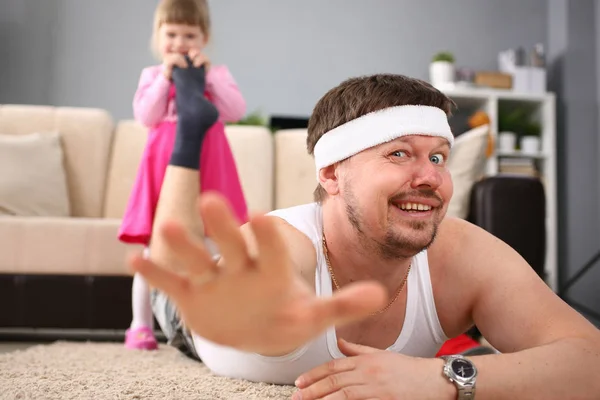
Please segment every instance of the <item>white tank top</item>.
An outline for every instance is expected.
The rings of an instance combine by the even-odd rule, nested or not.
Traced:
[[[197,353],[208,368],[215,374],[235,378],[268,383],[293,385],[296,378],[311,369],[334,359],[344,357],[337,345],[335,328],[331,327],[323,334],[290,354],[278,357],[268,357],[252,353],[243,352],[227,347],[221,346],[195,335],[193,339]],[[429,271],[427,252],[423,251],[414,257],[411,270],[406,284],[407,300],[405,318],[402,330],[397,339],[387,350],[417,357],[434,357],[447,338],[442,329],[436,312]],[[316,296],[332,296],[332,283],[322,250],[321,241],[323,229],[321,208],[317,202],[285,209],[273,211],[269,215],[280,217],[305,234],[313,243],[317,256],[317,265],[315,275]]]

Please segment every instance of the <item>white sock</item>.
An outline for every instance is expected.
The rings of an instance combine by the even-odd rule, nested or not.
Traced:
[[[153,330],[154,329],[153,322],[153,315],[150,298],[150,290],[149,286],[145,280],[141,275],[136,273],[133,278],[132,293],[132,308],[133,318],[131,324],[132,329],[138,328],[144,326],[148,327]]]

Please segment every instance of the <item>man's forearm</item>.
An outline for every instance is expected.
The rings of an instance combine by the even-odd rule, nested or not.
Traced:
[[[600,344],[591,340],[577,339],[563,339],[553,343],[513,353],[497,355],[476,356],[472,358],[478,370],[478,374],[476,386],[476,400],[501,399],[542,399],[546,400],[559,399],[600,399]]]
[[[153,261],[165,267],[177,270],[177,264],[174,256],[169,250],[159,231],[164,221],[175,221],[181,224],[196,238],[202,238],[203,234],[202,223],[196,208],[199,191],[199,174],[198,170],[169,165],[166,171],[154,220],[150,253]]]

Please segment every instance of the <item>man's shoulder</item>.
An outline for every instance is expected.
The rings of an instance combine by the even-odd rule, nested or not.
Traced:
[[[497,268],[501,268],[502,262],[498,263],[499,260],[513,257],[517,252],[500,239],[473,223],[457,218],[447,218],[441,223],[434,241],[427,251],[431,269],[434,273],[444,277],[444,279],[452,279],[457,278],[462,281],[465,277],[475,279],[486,276],[486,279],[480,279],[480,283],[486,281],[490,273],[498,273]]]
[[[322,225],[321,220],[320,205],[316,203],[308,203],[275,210],[267,214],[268,215],[276,218],[279,222],[278,227],[288,245],[293,262],[297,269],[308,283],[310,287],[314,287],[314,276],[317,260],[317,249],[320,243],[320,238],[322,234]]]
[[[308,203],[270,211],[267,215],[279,218],[284,221],[286,225],[295,230],[300,232],[309,238],[311,242],[315,243],[319,242],[322,232],[322,217],[320,204],[316,203]]]
[[[454,217],[445,217],[439,227],[438,232],[434,241],[428,250],[428,257],[435,264],[444,264],[444,268],[451,264],[462,264],[472,256],[475,252],[486,251],[489,241],[490,234],[485,231],[481,228],[465,220]]]
[[[316,213],[320,211],[320,205],[315,202],[280,208],[267,213],[267,215],[272,216],[279,217],[283,219],[294,218],[309,218],[314,217]]]
[[[467,237],[476,238],[486,233],[481,228],[466,220],[456,217],[445,217],[439,227],[438,234],[434,243],[439,243],[446,244],[450,243],[455,246],[458,244],[459,240]]]

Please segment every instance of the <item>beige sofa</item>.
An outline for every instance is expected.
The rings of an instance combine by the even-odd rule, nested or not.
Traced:
[[[12,315],[0,315],[0,327],[27,326],[42,327],[125,328],[130,316],[128,293],[130,283],[125,261],[126,253],[134,248],[118,242],[117,233],[146,139],[146,129],[133,121],[114,121],[106,111],[95,109],[58,108],[41,106],[2,105],[0,109],[0,135],[24,135],[34,133],[59,132],[62,153],[69,215],[57,216],[0,216],[0,290],[9,302],[20,302]],[[280,131],[274,134],[264,127],[227,126],[226,131],[235,158],[250,211],[259,212],[310,202],[315,185],[315,167],[305,148],[306,129]],[[486,145],[480,139],[474,159],[471,150],[465,149],[463,159],[455,168],[457,176],[466,175],[472,184],[476,174],[466,161],[470,155],[476,165]],[[56,313],[56,307],[66,306],[79,316],[73,320]],[[42,324],[38,324],[32,313],[42,315],[55,313]],[[458,189],[458,201],[463,209],[467,201],[459,198],[461,190],[466,193],[470,188]],[[20,170],[16,169],[2,173],[18,174]],[[0,186],[0,208],[2,204],[2,190]],[[96,316],[103,316],[103,320],[98,322]]]
[[[22,135],[35,132],[60,132],[64,151],[64,162],[71,215],[66,217],[26,216],[0,217],[0,272],[28,274],[74,274],[111,275],[128,274],[123,261],[129,247],[116,241],[117,232],[135,176],[146,138],[146,129],[134,121],[121,121],[115,124],[107,112],[101,110],[8,105],[0,107],[0,134]],[[286,167],[276,175],[273,167],[277,160],[289,160],[294,165],[310,164],[310,158],[293,147],[302,141],[301,130],[284,135],[291,141],[274,140],[270,131],[263,127],[227,126],[227,132],[238,166],[249,209],[253,211],[270,211],[276,205],[281,206],[310,200],[314,183],[314,172]],[[274,160],[274,142],[283,149]],[[274,181],[280,182],[279,188],[275,190]]]

